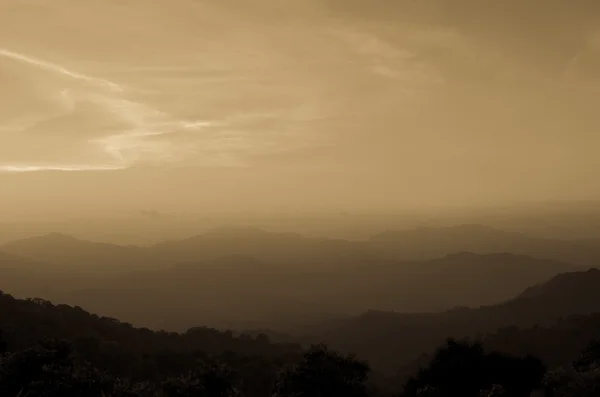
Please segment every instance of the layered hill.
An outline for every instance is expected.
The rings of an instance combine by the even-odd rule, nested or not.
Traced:
[[[206,327],[193,327],[185,333],[170,333],[163,331],[154,331],[144,328],[136,328],[129,324],[113,318],[100,316],[88,312],[77,306],[55,305],[48,301],[39,298],[31,299],[16,299],[8,294],[0,293],[0,326],[2,337],[7,344],[8,351],[28,348],[43,339],[53,338],[76,342],[90,340],[111,342],[117,344],[124,353],[147,354],[168,350],[191,353],[195,350],[200,350],[206,354],[219,354],[229,350],[244,354],[272,355],[283,352],[300,351],[297,345],[272,345],[264,341],[257,341],[247,336],[235,338],[231,331],[221,331]]]
[[[69,266],[102,268],[119,267],[125,269],[137,266],[143,268],[153,264],[171,265],[182,262],[199,262],[234,255],[246,256],[273,263],[301,263],[318,267],[342,261],[361,261],[366,264],[379,260],[398,260],[409,261],[433,259],[462,252],[471,252],[483,254],[510,253],[560,261],[592,268],[600,256],[600,248],[595,240],[572,241],[532,237],[521,233],[509,232],[476,224],[437,228],[423,228],[382,232],[365,241],[351,241],[340,239],[309,237],[291,233],[277,233],[254,228],[219,228],[184,239],[168,241],[146,247],[124,246],[86,241],[58,233],[54,233],[10,242],[2,246],[1,250],[34,260],[47,262],[62,266]]]
[[[152,258],[144,248],[135,246],[123,246],[105,243],[88,241],[58,233],[52,233],[28,238],[10,242],[2,246],[2,250],[28,259],[51,264],[54,269],[66,269],[78,271],[83,271],[93,274],[112,273],[116,272],[129,271],[138,267],[150,267]]]
[[[343,315],[355,315],[370,309],[405,312],[436,312],[458,306],[475,306],[495,304],[515,296],[529,286],[543,282],[557,274],[576,269],[565,262],[507,253],[514,248],[526,252],[529,237],[485,228],[463,227],[407,232],[405,239],[389,233],[361,242],[311,237],[288,233],[272,233],[256,229],[217,229],[188,239],[171,241],[147,247],[123,246],[85,241],[56,233],[17,241],[5,245],[1,249],[32,263],[19,269],[23,281],[44,275],[45,283],[31,283],[26,296],[44,296],[60,302],[79,305],[142,325],[181,330],[199,323],[240,328],[274,328],[291,333],[302,323]],[[549,247],[576,243],[548,240],[543,244]],[[18,295],[22,292],[8,283],[7,290]],[[578,247],[573,246],[570,257],[579,255]],[[55,286],[52,292],[34,285]],[[462,252],[466,248],[486,253]],[[422,260],[437,253],[436,259]]]
[[[480,255],[469,253],[462,253],[430,261],[418,262],[377,261],[364,262],[359,259],[347,259],[302,266],[295,263],[271,263],[240,255],[200,262],[191,262],[162,269],[132,272],[119,277],[106,279],[95,287],[81,288],[66,293],[60,301],[77,303],[93,310],[149,326],[190,327],[197,323],[240,328],[257,328],[268,327],[291,333],[314,319],[357,314],[368,309],[391,310],[410,312],[431,312],[448,309],[455,306],[475,306],[500,302],[513,296],[529,286],[545,281],[558,273],[574,269],[569,264],[506,254]]]
[[[439,313],[406,314],[380,311],[371,311],[337,324],[327,330],[320,331],[324,338],[340,348],[355,351],[378,365],[388,366],[398,362],[413,359],[439,345],[447,337],[473,337],[482,336],[501,328],[512,327],[549,327],[561,319],[576,315],[588,315],[600,312],[600,271],[594,268],[588,271],[564,273],[556,276],[546,282],[527,289],[516,297],[503,303],[472,308],[463,307]]]
[[[370,248],[400,259],[431,259],[451,253],[466,251],[478,253],[493,253],[508,252],[514,254],[563,261],[582,266],[591,267],[596,266],[600,261],[600,247],[595,240],[579,241],[573,241],[533,237],[522,233],[505,231],[476,224],[465,224],[455,226],[436,228],[422,228],[406,230],[391,230],[373,236],[370,240]]]
[[[67,286],[82,285],[82,278],[80,272],[57,268],[52,264],[36,261],[18,256],[14,254],[0,251],[0,278],[2,283],[9,292],[19,297],[38,296],[55,297],[64,291]]]

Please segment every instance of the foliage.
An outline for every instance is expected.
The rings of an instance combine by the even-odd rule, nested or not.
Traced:
[[[7,295],[0,295],[0,392],[1,397],[264,397],[317,397],[321,396],[376,397],[391,395],[393,387],[388,387],[385,394],[369,383],[373,377],[368,364],[352,355],[343,355],[321,344],[304,351],[297,345],[272,344],[266,334],[235,336],[231,332],[199,327],[182,334],[136,328],[113,319],[95,316],[80,309],[62,305],[56,306],[40,299],[17,300]],[[600,393],[600,343],[594,340],[567,364],[547,372],[539,359],[525,354],[511,356],[487,349],[491,341],[503,347],[516,346],[536,336],[539,341],[547,333],[551,341],[570,327],[587,336],[592,329],[585,324],[597,324],[594,315],[588,319],[574,318],[562,321],[556,335],[547,328],[536,327],[529,330],[505,329],[485,340],[485,344],[450,339],[435,351],[428,363],[406,382],[402,397],[525,397],[541,385],[547,397],[597,397]]]
[[[304,356],[304,360],[281,374],[274,391],[273,395],[277,397],[318,397],[333,396],[362,397],[367,395],[365,383],[370,370],[367,364],[356,359],[352,356],[344,356],[328,350],[327,346],[322,344],[313,346]]]
[[[581,353],[580,357],[573,362],[571,366],[564,366],[548,372],[545,376],[543,382],[547,397],[569,397],[573,396],[582,397],[594,397],[600,395],[600,343],[593,339]]]
[[[540,361],[532,357],[520,358],[507,356],[497,353],[485,353],[482,345],[477,343],[461,342],[450,339],[446,344],[437,350],[428,367],[421,369],[418,374],[407,382],[405,389],[405,396],[417,396],[424,393],[426,387],[432,387],[438,390],[440,397],[462,396],[467,397],[479,397],[482,390],[488,390],[495,396],[499,391],[496,385],[501,385],[513,397],[528,396],[532,390],[540,384],[545,371],[544,367]]]

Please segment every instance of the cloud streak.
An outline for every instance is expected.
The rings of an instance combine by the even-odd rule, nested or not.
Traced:
[[[179,130],[198,130],[208,128],[219,124],[209,121],[180,119],[140,102],[127,99],[128,90],[116,82],[77,72],[57,64],[31,56],[5,49],[0,47],[0,57],[27,64],[65,77],[69,79],[90,83],[91,87],[87,87],[82,90],[75,88],[79,95],[73,95],[69,89],[62,89],[57,96],[57,100],[65,110],[61,115],[63,116],[75,113],[80,102],[88,102],[109,113],[116,119],[128,126],[127,128],[87,140],[87,144],[97,146],[112,160],[105,164],[22,164],[0,164],[0,172],[35,172],[47,170],[54,171],[104,171],[125,169],[142,160],[163,159],[173,157],[168,151],[174,151],[173,145],[167,142],[150,141],[146,138],[169,134]],[[33,118],[28,122],[3,126],[0,131],[17,131],[22,133],[52,118]]]
[[[0,48],[0,57],[3,57],[26,63],[33,66],[60,74],[70,78],[100,85],[106,87],[114,92],[122,92],[125,90],[121,86],[113,82],[79,73],[72,71],[60,65],[33,57],[16,52],[11,51],[5,48]]]
[[[70,172],[93,171],[113,171],[126,169],[126,166],[120,166],[116,165],[112,166],[108,165],[97,165],[97,166],[86,164],[66,164],[62,165],[54,164],[42,164],[36,165],[28,164],[20,165],[16,164],[4,165],[0,164],[0,173],[22,173],[46,171],[61,171]]]

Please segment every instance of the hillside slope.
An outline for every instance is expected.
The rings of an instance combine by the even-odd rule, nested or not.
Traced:
[[[367,358],[376,365],[386,366],[390,371],[396,363],[414,359],[438,345],[447,337],[469,337],[482,336],[498,329],[512,326],[523,327],[550,326],[560,319],[575,315],[587,315],[600,312],[600,271],[593,269],[583,272],[573,272],[558,275],[547,282],[529,289],[515,298],[499,304],[474,308],[459,308],[439,313],[407,314],[378,311],[371,311],[337,324],[327,330],[314,331],[325,340],[342,349],[353,351]]]

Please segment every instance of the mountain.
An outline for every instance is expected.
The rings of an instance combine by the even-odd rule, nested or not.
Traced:
[[[128,271],[141,267],[148,267],[153,263],[148,253],[143,247],[129,246],[123,246],[105,243],[87,241],[59,233],[50,233],[50,234],[13,241],[2,246],[2,250],[31,260],[52,264],[53,269],[60,268],[87,272],[88,274],[109,273]]]
[[[51,263],[57,266],[90,269],[96,271],[127,271],[159,265],[171,265],[184,262],[204,262],[234,255],[252,257],[264,262],[320,268],[340,266],[344,268],[347,263],[359,263],[368,264],[387,261],[420,261],[434,259],[461,252],[471,252],[483,254],[510,253],[554,260],[589,267],[594,266],[600,255],[600,246],[594,243],[538,238],[518,233],[508,232],[478,225],[461,225],[444,228],[424,228],[402,231],[389,231],[374,236],[367,241],[351,241],[340,239],[303,236],[299,234],[270,232],[254,228],[218,228],[186,239],[167,241],[146,247],[117,245],[87,241],[57,233],[48,234],[15,241],[0,247],[3,250],[35,261]]]
[[[44,296],[62,303],[76,304],[141,325],[181,330],[199,323],[232,328],[270,328],[290,333],[316,320],[356,315],[369,309],[404,312],[437,312],[457,306],[473,307],[495,304],[515,296],[529,286],[543,282],[557,274],[577,269],[564,262],[494,251],[509,248],[527,247],[529,237],[482,227],[462,226],[448,229],[434,229],[435,233],[419,231],[403,232],[402,244],[397,243],[398,233],[386,233],[367,241],[358,242],[305,236],[289,233],[274,233],[252,228],[218,229],[186,239],[166,242],[147,247],[124,246],[86,241],[56,233],[17,241],[3,246],[4,250],[32,263],[22,266],[20,288],[26,284],[27,296]],[[399,260],[403,258],[430,256],[436,252],[441,253],[435,260]],[[461,252],[462,246],[495,252],[486,254]],[[549,246],[571,243],[549,240],[545,244]],[[38,281],[27,284],[27,274]],[[574,248],[571,256],[579,254]]]
[[[454,306],[477,306],[499,303],[515,295],[530,285],[543,282],[562,272],[577,270],[578,268],[563,262],[534,258],[527,256],[508,253],[478,254],[471,252],[461,252],[428,261],[415,262],[411,265],[403,264],[398,266],[404,269],[394,280],[396,287],[410,291],[411,295],[404,298],[420,304],[412,304],[413,309],[397,307],[395,311],[417,311],[421,310],[436,311],[448,309],[451,302]]]
[[[547,282],[530,287],[517,297],[517,299],[538,299],[562,301],[565,296],[571,299],[578,299],[578,302],[569,302],[568,305],[579,305],[582,307],[589,304],[594,304],[593,301],[599,293],[597,288],[600,284],[600,270],[593,268],[584,273],[580,272],[563,273],[556,276]]]
[[[197,368],[203,362],[211,363],[215,360],[236,370],[244,384],[244,395],[253,396],[268,395],[263,389],[270,391],[280,369],[287,363],[292,363],[303,355],[302,348],[296,344],[272,344],[264,333],[253,336],[246,334],[236,336],[230,331],[222,331],[205,327],[197,327],[180,334],[137,328],[113,318],[103,317],[88,312],[79,307],[56,305],[42,299],[32,299],[22,300],[0,293],[0,347],[7,350],[10,354],[0,356],[0,366],[2,370],[2,386],[6,387],[6,378],[12,373],[34,376],[36,365],[44,365],[44,353],[57,354],[66,353],[80,369],[80,380],[84,377],[83,372],[88,368],[87,363],[98,370],[93,372],[104,376],[86,384],[85,393],[71,392],[57,395],[105,395],[90,392],[89,385],[103,385],[107,376],[134,381],[146,381],[150,383],[159,383],[170,377],[182,376]],[[29,387],[33,382],[16,376],[9,381],[21,381]],[[8,393],[3,391],[2,395],[18,395],[19,386],[16,391]],[[18,360],[27,360],[26,371]],[[56,370],[59,364],[57,359],[51,369]],[[137,396],[142,394],[132,393],[126,395]],[[22,366],[10,365],[16,362]],[[59,388],[55,382],[52,388]],[[63,380],[70,378],[57,376]],[[38,392],[29,395],[42,395]]]
[[[559,274],[548,281],[527,289],[516,297],[503,303],[475,308],[457,308],[439,313],[397,313],[371,310],[359,316],[348,319],[326,330],[315,330],[313,334],[318,335],[326,341],[339,348],[355,352],[368,359],[375,365],[391,370],[396,363],[414,359],[425,352],[430,351],[447,337],[474,337],[487,334],[501,328],[514,326],[519,327],[529,327],[550,326],[560,319],[574,315],[585,315],[600,312],[600,271],[596,269],[585,271]]]
[[[41,296],[54,297],[61,293],[67,285],[77,285],[80,281],[80,275],[76,272],[65,271],[64,269],[58,269],[47,263],[36,262],[7,252],[0,251],[0,271],[2,284],[9,288],[4,292],[9,292],[17,296]]]
[[[261,261],[273,263],[300,263],[317,266],[330,263],[338,263],[342,260],[372,260],[381,256],[371,250],[362,243],[341,240],[303,236],[291,233],[275,233],[253,228],[217,228],[202,234],[180,240],[167,241],[146,247],[136,246],[126,246],[86,241],[58,233],[53,233],[14,241],[1,246],[2,250],[33,260],[51,263],[55,265],[94,270],[129,271],[136,269],[146,269],[152,265],[172,265],[177,263],[211,261],[236,255],[256,258]]]
[[[82,305],[98,312],[153,327],[170,325],[169,329],[184,329],[199,323],[222,327],[249,328],[269,328],[291,333],[314,321],[348,315],[354,315],[369,309],[391,310],[412,312],[445,310],[457,305],[475,306],[500,302],[513,296],[530,285],[545,281],[558,273],[574,269],[568,264],[508,254],[479,255],[470,253],[461,253],[426,262],[364,261],[360,259],[340,259],[316,263],[310,266],[301,266],[296,263],[272,263],[241,255],[233,255],[205,261],[183,263],[162,269],[141,270],[105,280],[94,287],[76,289],[66,292],[61,301]]]
[[[398,259],[413,260],[426,260],[452,253],[467,251],[478,253],[491,253],[508,252],[519,255],[524,255],[567,262],[586,267],[592,267],[600,263],[600,245],[589,242],[563,240],[532,237],[521,233],[505,231],[475,224],[467,224],[454,226],[437,228],[423,228],[395,231],[387,231],[373,236],[370,240],[370,248],[392,256]]]
[[[205,233],[182,240],[172,241],[156,244],[149,249],[153,256],[165,258],[177,258],[177,262],[212,260],[225,256],[234,255],[241,255],[255,258],[262,261],[274,263],[296,263],[301,262],[307,265],[319,267],[332,261],[349,260],[355,259],[372,260],[381,256],[367,247],[364,243],[337,239],[314,237],[307,237],[293,233],[276,233],[254,228],[216,228]]]
[[[247,338],[235,338],[230,331],[219,331],[205,327],[196,327],[189,330],[187,334],[167,333],[163,331],[155,332],[141,328],[134,328],[129,324],[112,318],[99,316],[88,312],[78,306],[74,307],[62,304],[56,305],[43,299],[16,299],[8,294],[0,293],[0,328],[3,332],[2,336],[10,348],[16,350],[28,347],[45,338],[55,338],[68,340],[74,342],[81,338],[97,338],[101,340],[113,341],[121,345],[123,350],[134,349],[141,349],[147,352],[158,351],[167,347],[190,351],[200,348],[206,352],[219,351],[220,347],[210,343],[210,338],[220,338],[224,341],[228,340],[231,345],[246,343],[252,346],[252,341],[248,342]],[[222,349],[227,349],[226,344],[222,344]],[[201,340],[203,334],[206,340]]]

